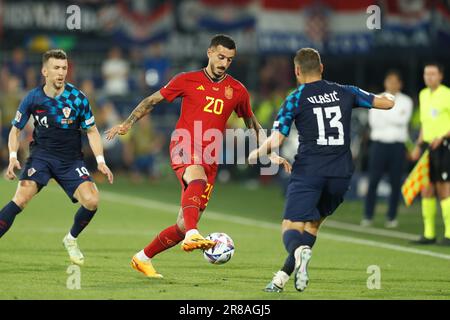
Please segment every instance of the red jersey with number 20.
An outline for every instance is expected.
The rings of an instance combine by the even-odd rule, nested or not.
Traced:
[[[201,137],[209,129],[215,129],[224,132],[227,121],[234,110],[239,117],[249,118],[253,115],[249,99],[249,93],[242,83],[227,74],[220,80],[216,82],[207,74],[205,69],[178,74],[164,87],[160,89],[160,93],[167,101],[171,102],[178,97],[182,97],[181,114],[175,129],[185,129],[189,131],[193,143],[195,138],[195,144],[204,147],[210,143],[209,141],[199,141],[200,137],[194,135],[201,133]],[[197,128],[201,127],[201,132],[194,132],[194,125],[197,121]]]

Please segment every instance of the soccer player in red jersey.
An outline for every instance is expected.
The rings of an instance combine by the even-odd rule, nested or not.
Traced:
[[[129,131],[133,124],[151,111],[155,105],[163,100],[171,102],[178,97],[182,98],[181,114],[170,144],[171,165],[182,186],[181,206],[176,224],[169,227],[159,233],[150,244],[134,256],[131,264],[133,268],[152,278],[162,278],[161,274],[157,273],[150,260],[157,254],[174,246],[182,241],[182,250],[187,251],[198,249],[206,250],[213,247],[215,243],[201,236],[197,228],[198,220],[206,207],[213,188],[218,166],[217,154],[206,155],[208,147],[211,142],[206,137],[218,132],[223,133],[228,119],[234,110],[244,121],[248,129],[255,129],[257,138],[261,127],[251,109],[248,92],[242,84],[226,73],[236,53],[236,46],[233,39],[225,35],[216,35],[212,39],[207,52],[208,60],[208,66],[201,70],[177,74],[167,85],[140,102],[125,122],[115,126],[106,132],[108,140],[114,138],[117,134],[124,135]],[[284,159],[273,153],[269,159],[274,163],[283,165],[286,170],[290,170],[290,164]]]

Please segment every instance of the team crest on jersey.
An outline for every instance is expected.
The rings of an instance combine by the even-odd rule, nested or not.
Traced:
[[[31,169],[28,169],[28,176],[30,177],[37,171],[33,168],[29,168]]]
[[[225,89],[225,97],[228,99],[232,99],[233,95],[233,88],[229,87],[231,86],[226,86]]]
[[[64,107],[62,110],[65,117],[66,118],[68,118],[70,116],[71,112],[71,108],[69,107]]]

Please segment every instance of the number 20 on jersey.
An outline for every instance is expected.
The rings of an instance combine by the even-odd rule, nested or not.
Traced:
[[[214,98],[215,97],[206,96],[207,104],[204,106],[203,111],[210,113],[213,113],[218,115],[222,114],[223,110],[224,102],[222,99]]]

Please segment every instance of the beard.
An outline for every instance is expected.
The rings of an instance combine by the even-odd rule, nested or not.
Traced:
[[[54,82],[53,85],[54,89],[59,90],[64,86],[64,81],[61,85],[57,84],[57,82]]]
[[[211,69],[212,69],[212,72],[215,78],[221,78],[224,74],[226,70],[225,68],[221,69],[223,68],[216,67],[213,65]],[[218,72],[223,72],[220,74],[216,72]]]

